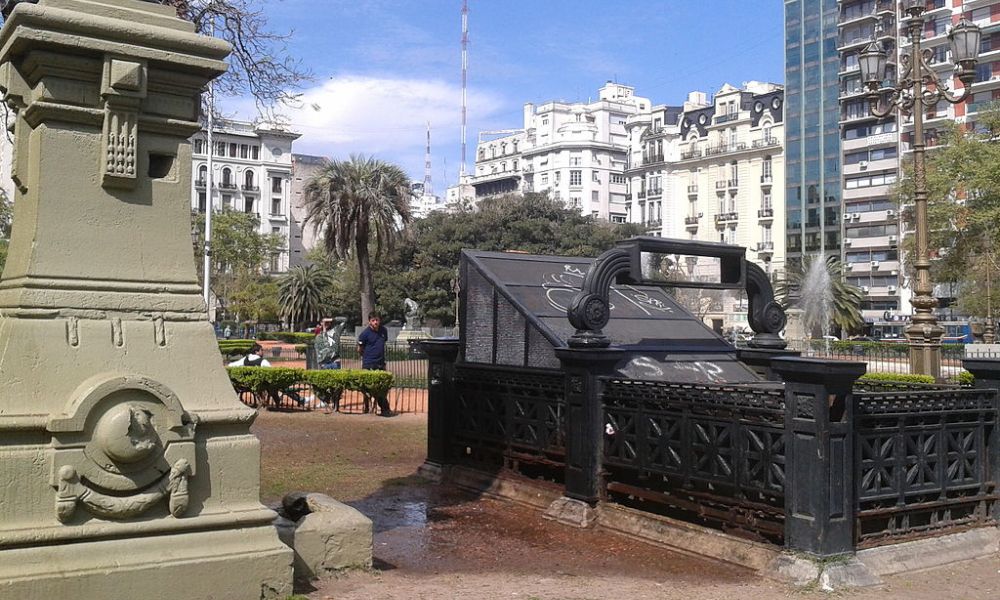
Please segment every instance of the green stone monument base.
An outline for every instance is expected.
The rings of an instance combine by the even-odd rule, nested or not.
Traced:
[[[138,599],[179,598],[194,600],[284,598],[292,593],[289,577],[289,549],[274,543],[275,531],[270,521],[272,511],[266,511],[267,525],[248,526],[244,528],[142,537],[141,544],[133,539],[87,542],[25,548],[0,552],[0,597],[21,600],[50,600],[62,598]]]
[[[200,91],[226,68],[227,43],[199,35],[168,6],[137,0],[43,0],[18,3],[0,29],[0,91],[14,114],[14,217],[9,252],[0,286],[0,599],[152,599],[281,600],[291,593],[293,552],[278,539],[273,513],[260,503],[260,443],[249,431],[257,412],[243,405],[232,389],[200,296],[191,244],[191,135],[199,130]]]

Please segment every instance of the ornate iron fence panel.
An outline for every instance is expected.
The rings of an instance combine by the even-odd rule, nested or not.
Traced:
[[[998,500],[997,461],[998,402],[995,390],[963,389],[933,389],[916,391],[855,392],[856,543],[858,547],[869,547],[939,533],[943,530],[971,527],[994,522]]]
[[[720,385],[716,386],[616,379],[607,382],[603,398],[606,428],[605,465],[609,499],[646,509],[696,519],[748,537],[781,543],[783,538],[785,461],[784,393],[780,386]]]
[[[487,470],[505,468],[534,477],[540,476],[555,481],[562,481],[565,456],[565,420],[564,379],[562,374],[548,371],[480,366],[458,365],[456,369],[455,384],[456,397],[451,416],[453,436],[449,446],[453,462]]]

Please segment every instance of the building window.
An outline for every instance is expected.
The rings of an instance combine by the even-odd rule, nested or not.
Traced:
[[[570,199],[570,206],[575,208],[579,208],[581,205],[581,200],[579,196],[571,196]]]
[[[507,165],[506,161],[502,161],[500,164],[500,171],[506,171],[507,169]]]
[[[202,164],[199,168],[198,182],[197,180],[198,185],[207,185],[207,166]]]
[[[582,156],[579,154],[572,154],[570,157],[570,166],[582,166]]]
[[[221,188],[228,188],[233,187],[232,182],[232,171],[227,167],[222,170],[222,177]]]
[[[199,192],[198,197],[198,211],[204,213],[206,210],[206,203],[207,205],[206,196],[206,192]]]
[[[485,149],[481,148],[478,151],[478,159],[481,161],[485,159]]]
[[[272,198],[271,211],[271,215],[281,215],[281,205],[282,203],[280,198]]]
[[[225,156],[226,146],[226,142],[215,142],[215,150],[214,154],[217,156]]]
[[[244,189],[251,191],[255,190],[254,179],[254,172],[250,170],[245,171],[244,185]]]
[[[570,186],[582,186],[582,170],[571,170],[569,182]]]
[[[229,146],[229,156],[234,158],[238,156],[238,144],[234,143],[230,143]]]
[[[222,206],[223,210],[228,210],[232,208],[232,196],[228,194],[222,194]]]
[[[548,185],[549,181],[549,174],[547,173],[542,173],[540,177],[540,183],[543,185]]]
[[[282,177],[272,177],[272,192],[278,194],[282,193]]]
[[[554,174],[554,184],[558,186],[561,182],[561,172],[557,170]]]
[[[519,166],[519,163],[516,159],[512,161],[512,169],[515,171],[517,171]]]
[[[251,159],[254,160],[259,160],[259,146],[253,145],[255,146],[251,146]]]
[[[246,160],[249,156],[249,146],[243,143],[240,147],[240,157]]]
[[[596,183],[600,183],[599,171],[593,169],[592,174],[592,181]]]
[[[771,156],[765,156],[763,163],[763,175],[765,178],[765,180],[770,180],[772,176],[772,160]]]
[[[193,145],[195,155],[196,154],[200,154],[204,153],[204,140],[200,139],[195,139]]]
[[[595,190],[593,190],[591,196],[592,194],[592,202],[597,204],[600,200],[599,191]]]
[[[254,213],[254,202],[253,198],[244,198],[244,213]]]

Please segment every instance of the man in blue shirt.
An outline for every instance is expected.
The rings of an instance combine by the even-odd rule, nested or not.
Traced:
[[[376,312],[371,312],[369,316],[369,325],[359,336],[358,341],[362,362],[362,368],[369,370],[386,370],[385,346],[388,338],[388,332],[381,324],[381,316]],[[389,417],[396,415],[391,410],[386,395],[379,395],[375,399],[380,411],[380,416]]]

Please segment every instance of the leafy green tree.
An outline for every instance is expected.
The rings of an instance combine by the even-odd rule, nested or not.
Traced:
[[[238,321],[260,323],[273,323],[279,320],[278,284],[269,278],[245,272],[234,287],[236,291],[230,295],[228,307]]]
[[[224,313],[229,309],[228,304],[232,295],[241,291],[243,287],[267,269],[270,261],[283,250],[283,242],[280,235],[260,233],[259,218],[254,214],[227,209],[213,214],[211,251],[212,255],[210,279],[211,289]],[[204,245],[204,213],[192,213],[192,222],[198,238],[194,250],[199,279],[203,277],[202,249]]]
[[[308,324],[318,322],[323,316],[326,295],[333,282],[332,277],[328,271],[314,264],[292,267],[281,279],[279,283],[279,295],[280,313],[283,320],[291,325],[295,331]]]
[[[968,314],[986,315],[987,287],[992,292],[992,283],[997,271],[990,272],[994,277],[986,278],[986,270],[996,263],[995,257],[1000,256],[1000,173],[1000,102],[980,107],[974,130],[969,130],[953,125],[944,127],[938,134],[939,143],[928,152],[926,170],[928,193],[929,250],[932,280],[938,283],[955,282],[959,295],[959,308]],[[914,187],[911,168],[907,168],[897,190],[897,199],[905,208],[912,204]],[[908,236],[904,248],[911,259],[907,261],[908,270],[912,273],[914,236]],[[903,212],[904,223],[911,229],[915,228],[913,210],[907,207]],[[998,295],[991,298],[995,306]]]
[[[807,334],[817,338],[825,333],[827,325],[831,323],[842,332],[853,332],[859,330],[864,322],[860,310],[860,305],[864,296],[860,289],[846,282],[843,265],[837,257],[828,255],[825,259],[816,256],[805,258],[801,267],[788,270],[785,278],[775,286],[775,295],[784,308],[807,308],[807,295],[824,295],[828,304],[828,316],[813,310],[806,310],[804,325]],[[827,275],[819,279],[830,282],[827,289],[807,289],[812,283],[810,273],[820,260]],[[829,317],[829,323],[824,320]]]
[[[447,326],[455,323],[456,283],[461,249],[474,249],[490,251],[520,251],[529,253],[595,257],[621,240],[642,233],[637,225],[618,225],[601,222],[542,194],[528,193],[521,196],[506,196],[482,200],[477,210],[452,213],[434,213],[413,223],[406,238],[395,256],[397,271],[393,278],[403,285],[399,308],[402,315],[401,300],[408,295],[420,303],[426,318]]]
[[[325,247],[329,253],[343,259],[351,257],[356,261],[359,276],[362,323],[367,320],[367,315],[376,305],[375,287],[372,263],[381,259],[384,253],[392,251],[401,236],[401,229],[411,222],[410,203],[412,195],[407,174],[399,167],[371,157],[352,155],[349,160],[336,160],[328,163],[306,183],[303,194],[306,208],[306,222],[322,233]]]

